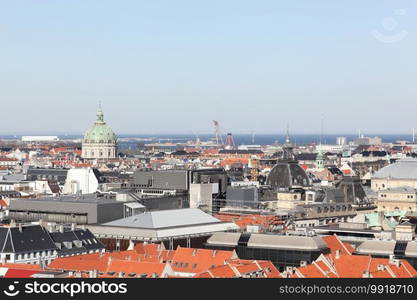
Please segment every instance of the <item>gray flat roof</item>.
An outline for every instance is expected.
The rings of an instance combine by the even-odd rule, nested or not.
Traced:
[[[410,257],[417,257],[417,242],[415,241],[409,241],[407,244],[407,246],[405,252],[405,256]]]
[[[327,246],[321,237],[315,236],[313,237],[297,236],[275,235],[271,234],[256,234],[251,234],[247,244],[248,247],[259,248],[280,249],[303,250],[318,250],[327,248]],[[211,245],[226,246],[237,246],[241,235],[241,233],[218,232],[207,240],[207,244]]]
[[[214,245],[234,246],[236,246],[237,245],[241,235],[241,233],[227,233],[219,232],[221,233],[216,233],[210,237],[207,241],[207,243]]]
[[[110,226],[124,227],[153,229],[175,227],[197,225],[215,223],[222,223],[219,219],[215,218],[208,214],[196,208],[185,208],[183,209],[179,209],[155,211],[147,212],[103,224],[103,225]]]
[[[327,246],[321,238],[316,236],[312,237],[296,236],[284,236],[264,234],[252,234],[248,242],[248,247],[268,248],[281,249],[286,249],[309,250],[317,250],[327,248]]]
[[[339,227],[339,224],[329,224],[331,225],[316,226],[311,228],[315,231],[318,232],[329,232],[327,231],[336,232],[345,232],[356,233],[373,234],[377,234],[381,232],[381,230],[365,229],[347,228],[343,227]]]
[[[370,241],[365,241],[357,247],[356,251],[354,252],[361,254],[389,255],[394,254],[394,250],[396,243],[396,241],[392,241],[372,240],[368,240]]]
[[[64,195],[52,197],[32,198],[24,198],[14,199],[14,201],[20,201],[43,202],[57,202],[66,203],[64,202],[71,203],[89,203],[94,204],[107,203],[111,203],[120,202],[118,200],[102,197],[97,197],[96,194],[84,194],[80,195]]]

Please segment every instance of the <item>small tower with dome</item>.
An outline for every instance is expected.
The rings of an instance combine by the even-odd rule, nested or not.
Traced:
[[[99,107],[96,122],[85,132],[82,144],[82,157],[86,159],[102,159],[104,160],[109,159],[116,158],[117,154],[117,137],[109,126],[107,126],[104,120],[104,115],[100,104]]]

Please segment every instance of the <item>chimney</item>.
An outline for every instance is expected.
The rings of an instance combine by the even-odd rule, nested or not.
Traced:
[[[378,264],[377,269],[379,271],[384,271],[385,270],[385,266],[382,264]]]
[[[59,225],[59,231],[60,233],[64,233],[64,226],[63,225]]]
[[[76,224],[75,223],[71,223],[71,231],[75,231],[76,227]]]
[[[22,225],[20,222],[18,225],[19,229],[19,232],[22,232],[23,230]]]
[[[337,248],[335,256],[336,259],[340,259],[341,255],[341,251],[342,252],[339,248],[338,250]]]
[[[390,255],[389,262],[389,264],[394,265],[397,267],[401,267],[400,266],[401,263],[399,259],[396,259],[394,255]]]
[[[213,250],[212,255],[213,253],[213,257],[215,257],[217,253],[217,250]]]
[[[362,275],[362,278],[371,278],[370,273],[369,271],[364,271]]]

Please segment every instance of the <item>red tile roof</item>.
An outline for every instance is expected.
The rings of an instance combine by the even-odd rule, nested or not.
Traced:
[[[338,235],[334,235],[330,236],[326,236],[322,238],[323,240],[331,251],[332,254],[335,254],[337,250],[341,250],[341,254],[353,254],[354,250],[354,248],[349,244],[341,241],[337,236]]]
[[[227,261],[224,265],[213,267],[204,272],[196,275],[195,278],[237,278],[248,277],[271,278],[279,278],[280,274],[274,265],[269,261],[243,260],[237,259]]]
[[[219,213],[214,215],[215,217],[224,222],[233,222],[241,228],[243,229],[250,225],[259,225],[265,228],[269,228],[272,226],[283,224],[283,222],[276,216],[270,216],[251,214],[247,215]]]
[[[7,263],[2,263],[1,265],[0,263],[0,268],[18,269],[23,270],[31,270],[40,271],[43,269],[39,266],[41,265],[31,264],[25,264]]]
[[[402,259],[398,261],[398,267],[394,262],[387,258],[373,258],[369,256],[342,254],[338,256],[331,254],[327,255],[322,255],[318,260],[307,266],[296,268],[295,272],[289,277],[322,278],[330,278],[334,277],[345,278],[362,278],[364,273],[368,273],[370,277],[389,278],[404,278],[417,277],[417,271],[412,267],[408,261]]]
[[[9,269],[4,276],[4,278],[28,278],[35,274],[39,273],[39,271],[33,270],[29,270],[13,269]]]
[[[151,262],[134,260],[128,257],[125,257],[121,254],[112,253],[108,255],[95,257],[91,255],[83,255],[71,257],[57,258],[48,265],[48,269],[84,272],[94,271],[95,270],[102,273],[100,276],[110,277],[119,276],[114,274],[106,274],[109,273],[116,273],[123,272],[125,277],[129,277],[129,273],[133,277],[137,277],[143,274],[147,277],[153,277],[156,273],[156,277],[162,277],[166,266],[166,264],[157,262]],[[118,259],[114,257],[117,256],[124,257],[123,259]]]
[[[199,273],[205,271],[211,267],[215,266],[224,265],[225,261],[238,257],[234,251],[214,250],[206,249],[186,248],[178,247],[175,252],[172,258],[171,265],[172,269],[176,272],[187,273]]]

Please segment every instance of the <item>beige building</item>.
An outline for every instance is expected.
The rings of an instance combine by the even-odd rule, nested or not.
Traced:
[[[371,183],[371,189],[376,192],[383,190],[404,187],[411,187],[417,189],[417,159],[409,158],[405,159],[402,159],[393,164],[387,166],[381,169],[372,176]]]
[[[296,206],[304,204],[304,202],[302,199],[302,194],[297,192],[277,192],[276,195],[276,201],[275,199],[261,202],[265,208],[272,210],[279,209],[292,209],[296,208]]]
[[[398,187],[396,188],[390,188],[378,191],[377,206],[377,210],[381,212],[400,211],[406,211],[417,212],[417,189],[410,187]]]
[[[395,238],[398,242],[398,240],[403,241],[411,241],[415,239],[415,233],[416,225],[412,224],[408,222],[404,222],[404,223],[397,225],[395,229]]]

